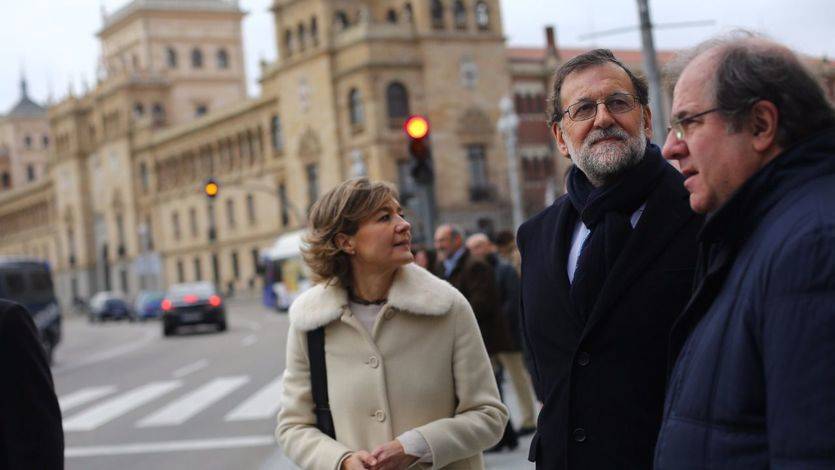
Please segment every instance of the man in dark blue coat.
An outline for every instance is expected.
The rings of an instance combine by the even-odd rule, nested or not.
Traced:
[[[784,47],[749,34],[737,34],[709,41],[683,56],[684,67],[675,87],[672,127],[663,150],[665,157],[679,161],[694,211],[708,214],[700,239],[700,255],[695,293],[674,328],[671,337],[671,352],[677,356],[668,387],[664,418],[656,449],[656,469],[835,469],[835,113],[821,88],[793,53]]]
[[[519,227],[518,242],[522,259],[522,333],[531,359],[533,382],[543,402],[529,456],[539,469],[650,469],[654,446],[662,416],[669,330],[689,297],[696,260],[696,238],[702,219],[690,210],[681,174],[663,160],[659,148],[648,141],[652,134],[646,82],[629,71],[609,50],[594,50],[570,60],[557,71],[552,102],[551,127],[561,151],[575,163],[568,176],[568,194]]]

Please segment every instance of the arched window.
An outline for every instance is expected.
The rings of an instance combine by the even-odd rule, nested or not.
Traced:
[[[359,90],[355,88],[350,90],[348,97],[350,125],[357,126],[364,124],[364,112],[361,94]]]
[[[284,52],[288,58],[292,53],[293,43],[293,35],[292,31],[288,29],[284,34]]]
[[[168,67],[173,69],[177,67],[178,59],[176,50],[172,47],[168,47],[166,50],[166,59]]]
[[[202,53],[200,49],[195,47],[192,51],[191,56],[191,63],[193,68],[197,69],[202,68],[203,64],[203,57]]]
[[[216,56],[217,64],[218,69],[229,69],[229,59],[227,51],[223,47],[217,51],[217,58]]]
[[[318,30],[318,23],[316,17],[312,17],[310,23],[310,34],[313,46],[315,47],[319,45]]]
[[[462,0],[456,0],[454,4],[453,9],[454,25],[457,30],[467,30],[467,13],[466,8]]]
[[[306,29],[303,23],[299,23],[297,27],[298,45],[299,50],[304,51],[306,44]]]
[[[42,138],[42,143],[44,148],[47,148],[49,145],[49,138],[47,135],[43,135]]]
[[[484,1],[477,1],[475,8],[475,15],[476,23],[477,27],[481,30],[488,30],[490,27],[490,20],[489,9],[487,5]]]
[[[144,105],[140,102],[135,102],[133,108],[133,113],[136,118],[141,118],[144,114]]]
[[[444,9],[443,4],[441,0],[432,0],[431,3],[430,12],[433,29],[444,29]]]
[[[164,108],[161,103],[155,103],[152,107],[152,119],[155,124],[163,124],[166,118],[166,113]]]
[[[413,19],[413,11],[411,3],[406,3],[404,6],[403,17],[404,21],[408,23],[411,23]]]
[[[386,88],[386,93],[387,113],[389,118],[403,118],[409,116],[409,106],[408,93],[406,88],[401,82],[393,82]]]
[[[31,149],[32,145],[32,138],[30,135],[26,135],[24,138],[24,145],[26,149]]]
[[[349,20],[347,15],[343,10],[338,10],[334,16],[334,26],[337,31],[343,30],[349,27]]]
[[[396,24],[398,22],[398,18],[397,13],[394,9],[389,9],[386,15],[386,19],[388,23]]]

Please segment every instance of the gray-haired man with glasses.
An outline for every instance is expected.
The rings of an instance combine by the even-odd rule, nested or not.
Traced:
[[[669,329],[688,298],[696,260],[696,236],[702,220],[689,208],[681,174],[663,160],[659,148],[651,143],[652,129],[646,82],[626,68],[609,50],[598,49],[565,62],[556,73],[549,124],[562,153],[575,164],[567,176],[567,194],[521,226],[517,237],[522,259],[521,329],[530,354],[537,396],[545,397],[529,457],[541,469],[649,469],[662,414]]]

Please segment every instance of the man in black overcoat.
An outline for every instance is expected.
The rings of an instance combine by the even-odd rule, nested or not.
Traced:
[[[38,332],[30,315],[23,306],[0,299],[0,372],[3,384],[0,388],[0,470],[34,469],[51,470],[63,469],[64,446],[61,415],[45,353],[38,338]]]
[[[539,469],[649,469],[663,409],[669,330],[689,297],[696,259],[697,234],[702,219],[690,210],[681,174],[664,160],[658,147],[649,142],[652,133],[646,81],[630,72],[609,50],[598,49],[570,59],[556,72],[550,124],[560,150],[575,163],[567,176],[567,193],[520,227],[517,238],[522,260],[522,331],[532,362],[534,386],[544,401],[529,455]]]

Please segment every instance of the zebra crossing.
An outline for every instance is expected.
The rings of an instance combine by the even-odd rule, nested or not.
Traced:
[[[157,403],[155,409],[131,425],[136,428],[155,428],[181,425],[208,409],[218,406],[221,401],[232,393],[251,384],[251,377],[244,375],[214,377],[206,383],[193,384],[190,390],[182,379],[154,381],[131,389],[121,389],[114,385],[92,386],[73,391],[59,397],[59,403],[64,418],[63,425],[65,432],[78,432],[93,431],[126,415],[146,405]],[[279,401],[282,389],[281,376],[255,390],[247,399],[234,405],[224,416],[224,422],[235,422],[274,419],[280,407]]]

